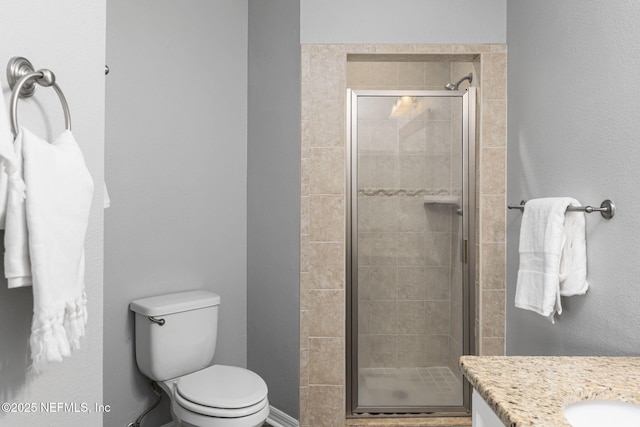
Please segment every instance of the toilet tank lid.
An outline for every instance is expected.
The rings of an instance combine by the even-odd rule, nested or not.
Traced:
[[[202,290],[195,290],[161,295],[138,299],[131,302],[129,306],[130,310],[145,316],[156,316],[172,314],[202,308],[219,305],[221,300],[220,296],[214,293]]]

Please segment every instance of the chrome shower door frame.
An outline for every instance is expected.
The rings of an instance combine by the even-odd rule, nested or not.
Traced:
[[[357,234],[358,206],[357,165],[358,141],[357,137],[358,97],[394,96],[462,98],[462,180],[463,184],[462,199],[462,240],[460,244],[463,263],[463,351],[464,355],[474,354],[476,348],[474,335],[475,311],[475,297],[476,199],[476,88],[471,87],[465,90],[454,91],[444,90],[355,90],[347,89],[346,152],[346,293],[346,390],[347,418],[366,417],[373,413],[386,417],[415,416],[436,417],[469,415],[471,407],[471,387],[467,380],[463,378],[463,404],[459,406],[440,406],[404,407],[384,406],[366,407],[358,405],[358,294],[357,283],[358,243]]]

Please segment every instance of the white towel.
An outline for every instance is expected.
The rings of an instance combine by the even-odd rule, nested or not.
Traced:
[[[103,208],[106,209],[110,207],[111,205],[111,201],[106,184],[107,183],[103,183]]]
[[[25,134],[20,131],[17,136],[14,145],[17,162],[17,166],[14,175],[15,179],[9,180],[9,189],[6,207],[6,223],[4,241],[5,246],[4,267],[9,289],[26,286],[31,286],[32,282],[29,254],[25,194],[23,175],[23,142]]]
[[[8,192],[11,187],[23,197],[25,186],[22,177],[22,166],[20,162],[19,164],[14,143],[14,138],[11,129],[10,118],[4,95],[0,100],[0,166],[0,202],[0,230],[5,229],[5,224],[9,200]],[[111,202],[105,182],[104,186],[103,205],[105,209],[110,207]],[[14,282],[13,286],[9,285],[9,288],[30,285],[30,282],[18,285]],[[14,181],[13,185],[8,182],[12,180]]]
[[[586,280],[586,260],[585,225],[584,212],[566,212],[568,205],[581,206],[577,200],[566,197],[529,200],[526,204],[523,215],[520,234],[520,261],[517,282],[515,303],[516,307],[533,311],[548,318],[554,324],[555,314],[561,315],[562,311],[560,296],[584,294],[589,286]]]
[[[565,238],[561,257],[559,278],[560,296],[567,296],[582,295],[587,292],[589,285],[587,281],[587,261],[586,248],[585,225],[585,214],[582,212],[571,211],[566,213],[564,222]],[[575,199],[570,205],[580,205]]]
[[[10,119],[4,97],[1,97],[0,102],[0,158],[2,166],[0,169],[0,229],[5,229],[5,218],[8,200],[8,191],[10,178],[19,181],[13,184],[13,188],[21,193],[24,191],[24,185],[21,178],[17,171],[18,165],[13,143],[14,139],[11,130],[10,123]]]
[[[21,268],[26,272],[30,261],[34,300],[34,311],[30,341],[32,366],[37,371],[41,371],[50,361],[59,361],[79,347],[79,340],[84,334],[87,317],[84,275],[84,244],[93,192],[93,181],[87,169],[81,152],[71,132],[66,130],[50,144],[22,127],[16,139],[16,148],[22,147],[24,181],[27,187],[24,208],[26,215],[26,227],[28,231],[28,255]],[[14,226],[13,216],[7,216],[7,232]]]

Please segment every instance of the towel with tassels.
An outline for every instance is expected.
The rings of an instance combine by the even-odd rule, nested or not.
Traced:
[[[60,361],[80,347],[80,338],[84,336],[87,317],[85,286],[85,264],[84,245],[93,193],[93,181],[86,167],[83,156],[71,132],[66,130],[50,144],[24,128],[20,128],[15,144],[16,154],[23,166],[22,172],[26,189],[26,198],[22,197],[19,190],[11,191],[12,183],[19,185],[19,180],[10,180],[5,239],[5,275],[8,270],[19,276],[22,282],[33,285],[34,309],[30,341],[32,366],[36,371],[42,371],[50,361]],[[18,238],[19,244],[11,240]],[[27,236],[19,234],[26,232]]]

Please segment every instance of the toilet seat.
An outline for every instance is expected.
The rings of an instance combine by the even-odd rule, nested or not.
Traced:
[[[266,384],[262,378],[253,372],[243,368],[223,365],[214,365],[202,370],[181,377],[176,381],[174,394],[176,402],[185,409],[204,415],[223,418],[233,418],[247,416],[258,412],[268,405],[267,395],[268,391]]]
[[[196,404],[185,399],[179,394],[179,393],[175,393],[175,402],[181,407],[191,412],[210,417],[221,418],[237,418],[249,416],[262,410],[268,405],[268,399],[266,398],[257,404],[248,407],[237,409],[228,409],[205,406]]]

